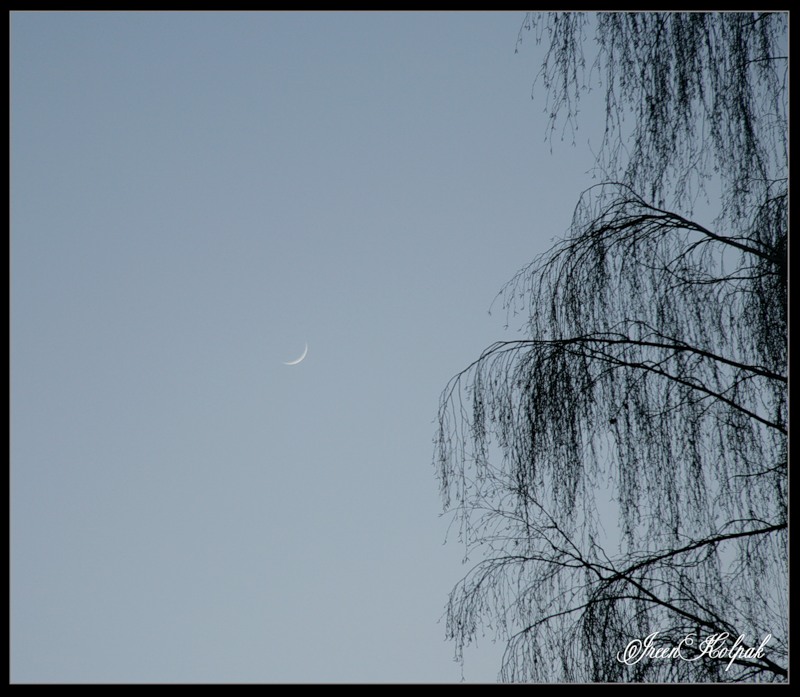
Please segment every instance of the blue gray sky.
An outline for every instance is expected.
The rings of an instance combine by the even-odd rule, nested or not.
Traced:
[[[531,101],[531,88],[542,54],[529,33],[514,54],[522,13],[15,13],[11,21],[11,678],[12,682],[441,682],[496,680],[502,648],[487,636],[460,669],[441,621],[448,592],[469,568],[441,510],[432,458],[438,396],[448,380],[494,340],[517,337],[502,311],[486,313],[503,283],[566,230],[579,193],[590,184],[591,153],[581,132],[577,146],[547,142],[543,100]],[[301,354],[307,341],[309,355],[296,366],[283,365]]]

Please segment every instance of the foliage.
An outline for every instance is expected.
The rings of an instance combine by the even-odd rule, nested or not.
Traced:
[[[446,626],[459,658],[477,633],[491,626],[507,643],[500,678],[510,681],[769,681],[787,678],[787,391],[787,106],[784,14],[605,13],[592,20],[581,14],[528,15],[523,26],[548,45],[541,73],[553,130],[566,110],[565,128],[577,129],[577,104],[586,83],[584,44],[593,25],[598,47],[588,80],[605,75],[606,131],[597,166],[608,178],[580,196],[568,237],[514,276],[501,293],[508,312],[525,312],[525,339],[496,342],[448,384],[440,401],[436,461],[445,509],[454,511],[467,554],[481,559],[451,593]],[[658,646],[684,645],[684,657],[696,656],[700,641],[719,632],[754,648],[771,633],[764,657],[725,659],[618,661],[618,651],[658,630]],[[699,224],[691,213],[713,182],[721,191],[713,223]]]

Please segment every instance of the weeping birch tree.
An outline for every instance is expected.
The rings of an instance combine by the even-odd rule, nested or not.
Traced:
[[[596,160],[604,182],[580,194],[569,231],[551,250],[516,273],[500,294],[508,314],[524,317],[522,338],[495,342],[447,384],[439,404],[435,459],[445,510],[452,514],[472,568],[449,594],[446,631],[462,661],[464,648],[487,631],[505,644],[501,681],[785,681],[788,663],[787,444],[787,14],[776,13],[549,13],[527,15],[518,41],[543,43],[546,55],[534,86],[534,99],[545,98],[553,135],[576,129],[579,100],[587,88],[602,85],[605,95],[605,132]],[[659,659],[646,651],[648,635],[653,649],[680,647],[680,656]]]

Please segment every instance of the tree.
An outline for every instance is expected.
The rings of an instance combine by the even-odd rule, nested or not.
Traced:
[[[517,273],[500,293],[508,315],[525,312],[524,338],[496,342],[449,382],[440,399],[435,459],[445,510],[453,512],[467,556],[479,561],[449,594],[446,631],[462,661],[464,648],[488,628],[507,644],[499,677],[506,681],[783,681],[788,677],[787,460],[787,103],[786,14],[777,13],[607,13],[603,14],[549,13],[527,16],[522,29],[549,43],[539,77],[548,97],[552,136],[559,124],[575,132],[578,101],[591,81],[603,80],[606,98],[605,136],[596,163],[605,181],[581,194],[567,237]],[[636,656],[637,642],[654,633],[653,647],[681,647],[683,659]],[[588,71],[583,49],[593,30],[598,54]],[[733,657],[709,651],[714,635]]]

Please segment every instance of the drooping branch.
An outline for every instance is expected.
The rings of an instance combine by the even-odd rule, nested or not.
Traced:
[[[589,76],[606,74],[607,131],[596,160],[605,180],[579,197],[567,238],[517,273],[499,294],[509,318],[523,312],[522,339],[496,342],[449,382],[441,397],[435,454],[445,508],[454,511],[468,555],[483,558],[451,593],[446,624],[459,654],[483,627],[492,627],[508,642],[501,672],[506,680],[785,680],[787,584],[787,265],[788,225],[786,89],[776,58],[785,54],[785,14],[606,13],[593,20],[575,13],[528,16],[527,25],[550,44],[540,75],[547,88],[551,125],[566,112],[565,129],[577,128],[576,105],[584,89],[583,40],[593,29],[600,49]],[[613,648],[649,634],[655,626],[670,640],[710,630],[774,635],[777,642],[766,659],[737,660],[730,674],[714,661],[619,664]],[[711,179],[723,188],[718,207],[701,221],[691,210]]]
[[[606,344],[619,344],[639,346],[647,346],[651,344],[628,341],[624,342],[620,341],[611,342],[600,339],[585,339],[580,342],[582,349],[593,358],[597,358],[618,368],[631,368],[637,370],[643,370],[694,390],[700,392],[733,408],[746,416],[787,435],[787,429],[781,424],[770,420],[748,409],[744,406],[725,396],[723,392],[716,391],[694,378],[687,378],[676,375],[650,362],[625,360],[600,349],[593,349],[590,345],[595,343]],[[574,345],[574,342],[564,342],[565,346]],[[662,359],[659,363],[664,363],[668,359]],[[787,382],[784,377],[783,382]]]
[[[577,115],[581,96],[598,78],[604,81],[606,93],[606,129],[597,160],[606,180],[621,174],[624,181],[656,198],[672,194],[678,204],[693,202],[705,189],[706,183],[716,176],[723,180],[724,204],[732,220],[749,207],[751,196],[760,197],[755,183],[785,176],[788,147],[786,120],[788,101],[782,74],[785,70],[787,15],[783,13],[729,13],[721,22],[719,13],[598,13],[593,19],[578,13],[532,13],[525,17],[516,48],[520,48],[524,30],[533,32],[538,44],[547,38],[548,46],[538,77],[548,98],[544,108],[549,117],[551,134],[561,118],[573,133],[577,130]],[[583,51],[591,27],[597,42],[596,58],[588,67]]]

